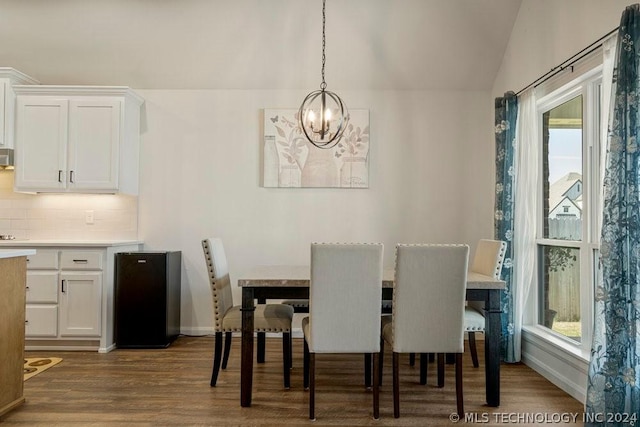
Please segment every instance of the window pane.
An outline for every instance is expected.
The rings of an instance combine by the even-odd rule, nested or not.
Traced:
[[[582,129],[583,125],[582,114],[582,94],[544,113],[543,118],[543,205],[544,238],[571,240],[582,240],[582,138]]]
[[[576,341],[581,342],[580,282],[580,250],[575,248],[552,246],[541,246],[542,300],[540,318],[540,324]]]

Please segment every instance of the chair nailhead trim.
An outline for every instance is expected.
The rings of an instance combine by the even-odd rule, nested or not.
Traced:
[[[283,332],[291,332],[291,329],[254,329],[253,332],[274,332],[278,333],[278,332],[282,333]],[[228,329],[223,329],[218,332],[242,332],[242,328],[226,328]]]

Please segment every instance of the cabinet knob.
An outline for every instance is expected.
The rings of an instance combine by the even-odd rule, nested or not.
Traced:
[[[70,171],[70,183],[74,183],[73,174],[74,176],[74,171],[72,171],[74,170]]]
[[[58,182],[60,183],[64,182],[62,180],[62,175],[63,171],[61,170],[59,170],[58,175]]]

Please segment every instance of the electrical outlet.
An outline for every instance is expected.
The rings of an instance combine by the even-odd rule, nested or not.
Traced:
[[[94,224],[94,211],[92,210],[86,210],[85,213],[85,223],[88,224]]]

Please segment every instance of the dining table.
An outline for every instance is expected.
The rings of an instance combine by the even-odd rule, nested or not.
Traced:
[[[261,265],[250,268],[238,277],[238,285],[242,290],[241,387],[241,407],[251,407],[252,395],[254,344],[254,322],[255,300],[262,304],[270,299],[309,299],[310,267],[306,265]],[[483,301],[485,309],[485,357],[486,403],[492,408],[500,405],[500,353],[501,329],[501,292],[505,287],[504,281],[470,271],[467,276],[467,284],[466,297],[467,301]],[[382,299],[392,299],[394,276],[394,269],[383,269]]]

